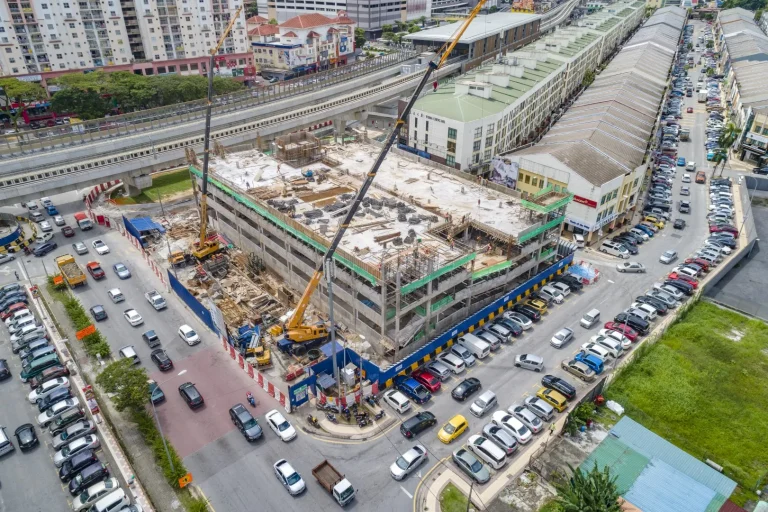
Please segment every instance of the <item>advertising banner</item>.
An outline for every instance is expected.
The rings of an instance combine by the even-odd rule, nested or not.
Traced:
[[[493,171],[490,180],[495,183],[497,183],[513,189],[516,187],[519,171],[519,166],[517,162],[511,162],[510,160],[496,156],[491,160]]]

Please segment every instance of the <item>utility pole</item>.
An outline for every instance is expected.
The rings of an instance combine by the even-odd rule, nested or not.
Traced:
[[[165,437],[163,433],[161,425],[158,418],[156,410],[155,405],[151,398],[151,391],[150,393],[150,402],[152,403],[153,411],[157,426],[160,433],[161,437],[172,473],[176,472],[175,471],[174,467],[166,441]]]
[[[467,501],[467,503],[466,512],[469,512],[471,504],[471,500],[473,489],[474,484],[474,480],[472,480],[471,483],[469,495]]]

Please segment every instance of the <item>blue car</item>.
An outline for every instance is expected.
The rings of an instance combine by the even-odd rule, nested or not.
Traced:
[[[585,354],[581,352],[576,355],[574,359],[587,365],[591,369],[598,375],[602,373],[604,369],[604,364],[602,360],[596,356],[589,354]]]
[[[706,157],[708,161],[710,161],[714,158],[715,152],[710,150],[710,151],[707,152],[707,157]]]
[[[421,384],[413,378],[405,376],[399,376],[394,378],[394,384],[397,389],[402,392],[412,400],[418,404],[423,404],[428,402],[431,398],[431,393]]]
[[[639,224],[635,226],[635,227],[646,233],[649,237],[653,237],[655,235],[654,234],[653,230],[646,226],[641,224]]]
[[[52,216],[60,214],[59,213],[55,206],[51,205],[46,207],[47,212],[49,216]]]
[[[683,166],[683,168],[686,164],[686,159],[683,157],[679,157],[677,160],[677,166]]]

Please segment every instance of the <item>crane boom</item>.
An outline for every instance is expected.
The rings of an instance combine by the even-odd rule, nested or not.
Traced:
[[[331,265],[333,256],[336,250],[384,160],[389,150],[397,138],[416,101],[429,80],[433,72],[445,63],[461,37],[481,9],[486,0],[480,0],[450,40],[446,41],[437,53],[442,52],[437,63],[431,60],[423,76],[387,138],[384,145],[355,197],[353,202],[332,240],[322,260],[309,282],[293,314],[286,323],[285,337],[295,342],[311,341],[327,335],[327,329],[322,325],[312,326],[302,325],[304,314],[314,291],[321,279],[325,265]]]
[[[215,57],[239,16],[243,6],[240,6],[235,12],[218,41],[215,47],[211,49],[208,67],[208,83],[204,141],[204,148],[202,176],[202,189],[200,205],[201,209],[200,216],[200,237],[198,250],[205,253],[207,232],[207,192],[211,122],[213,94],[213,70],[215,62]]]

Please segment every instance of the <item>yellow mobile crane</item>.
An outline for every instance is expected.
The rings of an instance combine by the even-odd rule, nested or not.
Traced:
[[[425,73],[392,130],[346,215],[339,227],[324,256],[322,261],[311,278],[292,316],[286,321],[284,326],[285,338],[295,343],[311,344],[317,341],[324,340],[328,335],[328,330],[324,324],[312,325],[306,325],[302,322],[311,297],[321,278],[325,267],[332,265],[333,255],[374,179],[388,151],[397,138],[416,100],[429,80],[432,73],[446,62],[461,37],[483,6],[486,0],[480,0],[453,36],[437,52],[440,57],[437,62],[431,61]],[[271,333],[279,334],[279,327]]]
[[[200,235],[199,242],[193,246],[191,251],[194,257],[201,260],[219,251],[221,247],[219,241],[207,241],[207,193],[209,161],[211,121],[213,96],[213,71],[215,63],[215,57],[242,11],[244,6],[240,6],[235,12],[217,43],[215,47],[210,50],[210,57],[208,67],[208,86],[205,125],[201,199],[200,200]]]

